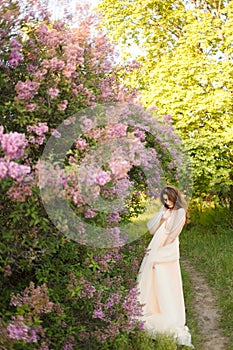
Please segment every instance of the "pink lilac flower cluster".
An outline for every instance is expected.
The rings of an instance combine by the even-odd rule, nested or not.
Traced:
[[[68,336],[63,346],[62,350],[72,350],[74,348],[75,344],[75,340],[73,336],[69,336],[69,338]]]
[[[83,299],[92,299],[94,296],[95,295],[96,289],[88,280],[83,277],[82,277],[78,279],[76,278],[74,273],[72,271],[69,275],[69,277],[71,282],[67,287],[69,291],[73,296]],[[78,290],[78,295],[76,292],[75,293],[77,285],[79,287]]]
[[[20,52],[21,47],[22,49],[22,44],[15,39],[13,39],[10,41],[11,49],[9,57],[9,64],[12,68],[16,68],[23,60],[24,59],[24,55]]]
[[[79,138],[76,140],[76,147],[77,149],[82,151],[86,149],[88,145],[87,141],[85,139]]]
[[[115,222],[119,222],[120,221],[120,217],[119,213],[115,212],[109,214],[109,219]]]
[[[34,144],[41,145],[44,143],[45,139],[45,134],[48,133],[49,129],[47,122],[39,122],[38,124],[30,125],[27,126],[27,130],[29,133],[33,133],[36,135],[30,135],[29,138],[29,143]]]
[[[35,316],[37,316],[43,313],[48,313],[52,311],[54,307],[54,303],[49,300],[48,291],[46,284],[44,284],[35,288],[34,282],[30,282],[30,284],[22,293],[14,295],[15,294],[11,294],[11,305],[21,307],[24,305],[26,305],[31,309]]]
[[[111,121],[109,125],[107,125],[101,129],[96,127],[96,123],[92,120],[86,117],[82,118],[82,129],[83,133],[86,133],[89,138],[94,138],[92,139],[98,140],[99,143],[105,143],[106,141],[124,137],[127,135],[127,131],[128,125],[125,123],[119,123],[116,118],[116,122],[115,124]]]
[[[104,171],[100,171],[96,174],[95,183],[98,185],[103,186],[107,183],[111,181],[111,173],[109,172]]]
[[[109,140],[125,137],[127,135],[127,131],[128,125],[125,123],[121,123],[111,124],[111,123],[104,128],[101,131],[100,137],[98,138],[101,143],[103,143]]]
[[[17,340],[22,340],[27,343],[33,342],[36,343],[41,342],[41,346],[40,349],[46,349],[45,331],[38,320],[42,315],[55,311],[57,315],[61,316],[63,312],[59,304],[55,304],[49,300],[48,291],[46,284],[39,286],[36,288],[33,282],[30,282],[29,287],[25,288],[25,290],[20,293],[16,294],[11,293],[11,305],[17,307],[17,315],[12,317],[7,327],[7,333],[9,338]],[[22,316],[22,310],[24,310],[24,316]]]
[[[45,188],[47,185],[48,190],[44,196],[48,201],[50,199],[48,198],[52,198],[55,196],[62,196],[63,194],[63,186],[68,184],[67,183],[67,179],[65,173],[65,171],[58,166],[53,167],[53,164],[43,161],[39,159],[35,166],[34,167],[34,175],[35,179],[37,182],[37,186],[41,189]]]
[[[1,158],[0,161],[0,179],[3,179],[7,177],[10,177],[18,181],[22,181],[23,179],[30,171],[31,170],[29,166],[22,165],[12,161],[5,161],[4,158]]]
[[[94,32],[90,31],[89,25],[93,25],[94,19],[92,15],[88,15],[83,13],[83,17],[78,28],[69,27],[60,21],[54,21],[50,23],[42,21],[30,32],[29,30],[27,38],[16,45],[16,41],[12,41],[12,47],[11,60],[12,66],[16,67],[20,60],[24,60],[30,77],[19,80],[15,86],[16,96],[16,100],[26,107],[29,112],[40,110],[44,113],[44,107],[52,108],[56,111],[65,111],[74,97],[76,101],[81,100],[83,105],[87,106],[95,104],[97,100],[100,102],[117,99],[117,89],[116,78],[111,74],[113,51],[106,37],[96,28]],[[92,73],[91,85],[87,80],[85,75],[82,71],[86,65]],[[43,47],[43,54],[42,56],[39,47]],[[24,56],[19,52],[20,48],[24,52]],[[96,85],[99,89],[94,89],[91,87]],[[64,94],[64,100],[60,99]],[[80,6],[80,15],[82,10]]]
[[[140,292],[136,289],[138,288],[132,288],[125,297],[125,298],[122,304],[122,308],[126,311],[126,314],[130,315],[128,316],[132,318],[143,315],[142,314],[142,310],[139,303],[137,298],[139,293]]]
[[[0,126],[0,140],[2,149],[7,157],[9,158],[7,159],[16,159],[22,157],[24,153],[25,148],[27,145],[27,141],[25,135],[17,132],[11,132],[7,134],[3,134],[3,126]]]
[[[9,338],[17,340],[22,340],[27,343],[31,343],[31,342],[35,343],[38,342],[38,329],[34,328],[30,328],[23,322],[25,321],[23,317],[24,316],[13,316],[12,319],[13,319],[9,324],[7,328]]]
[[[17,132],[11,132],[8,134],[3,134],[3,128],[4,127],[0,126],[0,144],[5,156],[0,158],[0,179],[3,179],[7,177],[10,177],[18,181],[22,181],[26,175],[30,173],[31,169],[30,166],[20,164],[12,160],[15,159],[22,158],[24,155],[25,149],[28,143],[24,134],[21,134]]]
[[[32,100],[34,96],[38,93],[38,91],[40,84],[39,82],[33,81],[27,78],[25,82],[21,81],[18,81],[15,87],[15,90],[17,94],[17,98],[19,101],[19,99],[28,101]]]
[[[120,221],[121,220],[120,213],[118,212],[113,212],[109,214],[107,219],[106,223],[108,227],[113,227],[117,225]]]
[[[59,92],[60,92],[58,88],[50,88],[47,90],[49,95],[51,99],[53,99],[58,96]]]
[[[108,298],[104,301],[104,297],[100,294],[98,299],[96,299],[95,303],[95,307],[93,311],[92,317],[95,319],[99,319],[104,322],[106,326],[101,328],[99,331],[94,331],[95,337],[101,342],[105,342],[107,339],[112,340],[120,333],[125,332],[130,332],[138,327],[143,329],[143,325],[141,321],[140,323],[137,318],[142,315],[142,307],[137,300],[137,290],[133,287],[124,297],[122,291],[115,293],[111,293]]]
[[[150,195],[157,196],[160,183],[164,170],[160,163],[160,158],[164,155],[153,148],[147,146],[147,142],[145,136],[150,128],[155,132],[154,142],[156,142],[156,135],[160,136],[159,147],[164,149],[164,153],[176,140],[164,124],[157,121],[153,121],[151,115],[147,115],[140,107],[131,105],[130,107],[124,105],[122,110],[118,105],[107,118],[112,117],[111,123],[104,126],[98,127],[96,113],[92,119],[89,113],[80,118],[80,122],[83,133],[76,141],[76,147],[69,159],[69,166],[60,180],[55,176],[56,179],[54,188],[62,184],[62,190],[61,195],[64,194],[66,198],[74,203],[77,209],[77,213],[86,219],[99,219],[101,214],[99,209],[104,201],[109,199],[113,201],[112,205],[111,212],[118,213],[118,223],[123,213],[129,210],[126,201],[129,201],[135,193],[137,185],[137,180],[132,181],[129,176],[132,169],[135,173],[135,168],[139,166],[138,177],[139,181],[145,181],[145,194]],[[120,246],[125,244],[126,235],[117,227],[117,221],[106,215],[105,219],[105,226],[108,230],[108,240]],[[177,166],[178,161],[176,156],[178,152],[172,148],[171,157],[174,153],[175,160],[166,166],[168,171]],[[145,124],[133,120],[134,112],[145,114],[141,117],[148,117]],[[53,182],[52,176],[53,172],[45,176],[45,181],[40,184],[40,188],[48,187],[48,184]],[[88,231],[83,238],[86,240],[88,236]],[[72,123],[68,119],[67,123]],[[95,149],[92,144],[96,145]],[[131,108],[134,108],[132,113]],[[47,178],[50,177],[51,181]]]
[[[109,237],[111,237],[112,241],[112,245],[115,246],[121,247],[125,245],[127,237],[126,236],[121,230],[120,228],[115,226],[116,227],[107,228],[106,231]]]
[[[89,208],[88,207],[84,214],[84,217],[87,218],[94,218],[97,214],[97,212]]]
[[[18,182],[14,184],[13,184],[7,192],[8,197],[12,200],[14,201],[21,202],[25,202],[28,197],[32,195],[32,182],[29,183],[25,182]]]
[[[130,169],[131,169],[131,165],[128,160],[119,155],[117,156],[118,155],[114,156],[113,156],[111,160],[109,162],[109,167],[116,180],[118,180],[127,177],[127,175]]]
[[[123,201],[132,195],[135,184],[129,177],[129,173],[133,167],[141,167],[147,177],[146,184],[150,190],[150,194],[156,196],[156,186],[159,186],[161,175],[163,175],[163,170],[160,165],[160,154],[153,148],[148,148],[145,138],[146,133],[150,127],[130,120],[132,112],[125,106],[123,112],[119,107],[116,114],[112,113],[112,117],[111,124],[101,127],[97,127],[97,119],[85,116],[80,119],[83,135],[76,140],[76,150],[69,159],[70,166],[63,178],[64,188],[64,193],[67,199],[71,200],[80,210],[78,211],[87,219],[93,219],[98,213],[97,209],[103,198],[114,200],[112,212],[118,213],[118,223],[123,212],[124,206]],[[123,233],[114,224],[114,219],[109,216],[106,219],[106,227],[109,227],[109,235],[119,244],[124,244]],[[166,148],[171,142],[166,127],[156,122],[156,133],[161,136],[160,145]],[[92,139],[97,146],[95,149],[89,146],[88,139]],[[177,166],[177,161],[170,164],[167,169]],[[147,125],[153,124],[150,118]],[[46,175],[46,181],[48,186],[48,179]],[[178,153],[173,150],[175,156]],[[140,181],[144,181],[142,175]],[[119,122],[124,115],[123,121]],[[140,178],[140,171],[137,177]],[[138,106],[133,107],[137,110]],[[143,111],[139,108],[140,113]]]
[[[98,267],[102,273],[103,272],[110,270],[108,269],[113,269],[118,261],[120,260],[121,256],[122,255],[118,252],[118,248],[117,250],[109,251],[105,253],[97,254],[95,254],[94,259],[98,264]]]
[[[68,100],[64,99],[66,100],[64,100],[58,104],[58,109],[59,111],[63,111],[67,109],[68,104]]]
[[[122,291],[118,291],[115,293],[110,293],[109,297],[106,299],[104,296],[102,291],[97,291],[98,296],[99,297],[94,300],[94,309],[92,315],[93,318],[97,318],[107,322],[108,323],[112,322],[111,321],[111,317],[115,317],[114,316],[121,307],[122,299]]]
[[[64,194],[66,198],[70,200],[78,207],[82,207],[87,204],[82,193],[82,190],[80,184],[77,180],[77,171],[75,166],[70,168],[68,173],[65,174],[64,179],[66,181],[64,189]],[[42,183],[44,184],[41,184],[42,188],[45,187],[46,183]],[[49,171],[48,174],[49,176]]]
[[[133,183],[127,176],[126,178],[120,179],[120,180],[116,182],[115,187],[115,195],[120,199],[125,197],[128,192],[129,194],[130,189],[133,185]]]

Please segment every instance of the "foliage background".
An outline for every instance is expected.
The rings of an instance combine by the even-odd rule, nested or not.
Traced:
[[[103,24],[110,38],[121,46],[127,60],[135,59],[129,48],[135,45],[139,48],[136,57],[138,68],[133,70],[126,70],[123,78],[129,85],[140,90],[142,103],[146,106],[156,106],[161,115],[170,113],[175,126],[186,147],[192,162],[194,177],[194,196],[203,197],[210,194],[219,196],[220,200],[226,197],[232,212],[233,195],[232,188],[232,137],[233,131],[232,120],[232,41],[232,1],[167,1],[148,0],[143,2],[126,0],[118,2],[110,0],[102,0],[98,7],[103,19]]]

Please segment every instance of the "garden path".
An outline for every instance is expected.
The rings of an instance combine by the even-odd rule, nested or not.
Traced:
[[[182,260],[181,263],[185,270],[189,273],[192,286],[194,292],[193,307],[197,317],[198,326],[202,335],[204,339],[203,344],[201,344],[202,350],[225,350],[228,342],[227,337],[223,336],[222,331],[219,325],[220,317],[220,311],[216,304],[216,299],[212,291],[207,284],[205,278],[186,260]]]

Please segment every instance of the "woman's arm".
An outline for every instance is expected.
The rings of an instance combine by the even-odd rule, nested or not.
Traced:
[[[149,222],[147,222],[147,226],[149,231],[153,236],[160,225],[160,222],[164,213],[164,206],[161,206],[160,211],[155,214]]]
[[[166,220],[165,227],[165,237],[166,237],[162,245],[165,245],[173,242],[178,236],[182,230],[186,220],[186,213],[184,208],[179,208],[170,218]]]

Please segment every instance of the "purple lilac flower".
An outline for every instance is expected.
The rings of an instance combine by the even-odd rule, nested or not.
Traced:
[[[96,288],[90,283],[86,283],[85,288],[86,286],[86,292],[88,299],[91,299],[96,291]]]
[[[114,245],[119,246],[123,246],[125,244],[125,240],[124,239],[120,237],[121,229],[120,231],[119,227],[114,227],[109,229],[110,236],[111,236],[114,242]]]
[[[27,144],[27,141],[25,135],[21,133],[15,132],[11,132],[8,134],[2,134],[1,139],[1,145],[3,152],[4,150],[5,155],[11,159],[15,159],[19,158],[23,156],[24,150]]]
[[[103,172],[101,172],[97,174],[95,182],[101,186],[103,186],[111,180],[111,177],[109,172],[101,171]]]
[[[51,135],[55,137],[56,138],[60,138],[61,136],[61,135],[55,128],[53,131],[52,129]]]
[[[120,325],[116,323],[111,323],[110,325],[109,323],[108,330],[108,337],[109,335],[110,339],[114,339],[116,336],[116,335],[120,333],[119,326],[120,328]]]
[[[92,218],[96,216],[97,214],[95,211],[89,208],[88,208],[85,213],[84,216],[86,218]]]
[[[22,46],[16,39],[12,39],[10,43],[11,45],[11,51],[9,57],[9,62],[10,66],[14,68],[18,66],[19,64],[24,58],[23,54],[19,52]]]
[[[8,172],[8,167],[6,163],[5,163],[3,158],[1,158],[0,161],[0,179],[2,179],[6,177]]]
[[[32,190],[31,185],[25,182],[19,182],[21,183],[16,183],[10,187],[11,188],[7,191],[7,195],[13,200],[19,202],[25,202],[27,198],[27,197],[32,195]]]
[[[84,150],[88,145],[88,144],[85,139],[79,138],[76,142],[76,148],[79,150]]]
[[[132,184],[128,178],[124,178],[126,179],[121,179],[121,180],[117,182],[115,190],[115,194],[116,194],[118,198],[124,198],[126,195],[127,191],[129,191],[129,189]]]
[[[17,324],[11,323],[8,325],[7,329],[9,338],[20,340],[27,340],[27,337],[29,328],[22,322],[18,322]]]
[[[39,126],[35,126],[34,130],[37,135],[40,136],[44,135],[47,131],[48,132],[49,129],[46,122],[41,122],[37,125]]]
[[[94,125],[93,121],[85,116],[81,118],[81,124],[82,122],[81,128],[83,132],[86,132],[90,130],[94,127]]]
[[[51,98],[52,99],[54,99],[59,93],[60,92],[59,89],[55,88],[49,88],[47,91],[49,95]]]
[[[112,293],[110,297],[108,297],[108,298],[105,305],[104,305],[106,309],[111,309],[114,305],[119,303],[120,301],[120,295],[116,293]]]
[[[0,127],[0,143],[2,138],[4,132],[4,128],[1,124]]]
[[[72,350],[74,346],[72,343],[67,343],[63,346],[63,350]]]
[[[24,58],[23,54],[17,51],[11,51],[9,58],[9,63],[12,68],[14,68],[18,66],[19,64]]]
[[[163,118],[164,122],[166,122],[170,124],[172,124],[172,119],[171,115],[165,115]]]
[[[68,105],[68,101],[67,100],[63,100],[63,101],[59,103],[57,107],[58,107],[58,110],[62,111],[66,109]]]
[[[28,333],[28,342],[34,342],[34,343],[38,341],[38,339],[37,330],[35,328],[31,328]]]
[[[126,136],[127,126],[128,128],[127,124],[115,124],[113,128],[115,138],[116,137],[121,137]]]
[[[39,88],[40,84],[39,82],[32,81],[28,79],[24,82],[22,81],[18,81],[15,87],[16,93],[17,91],[18,98],[23,100],[28,99],[32,99],[37,92],[38,88]]]
[[[12,39],[10,42],[12,48],[15,49],[21,49],[22,48],[22,44],[17,41],[16,39]]]
[[[127,313],[130,317],[130,318],[140,316],[142,315],[142,310],[140,304],[139,306],[138,297],[139,292],[137,288],[132,288],[128,293],[125,298],[122,305],[123,308]]]
[[[126,136],[127,128],[128,127],[127,124],[121,124],[123,123],[119,124],[110,125],[105,128],[105,130],[104,137],[108,139],[108,138],[112,139],[114,138],[118,138]]]
[[[29,112],[30,112],[34,111],[38,109],[38,105],[35,103],[30,103],[25,106]]]
[[[105,319],[104,318],[105,316],[103,311],[99,308],[97,309],[95,309],[93,313],[93,318]]]
[[[118,179],[126,177],[128,172],[131,168],[131,167],[130,163],[121,157],[120,156],[114,158],[109,161],[109,166],[115,178]]]
[[[21,180],[23,175],[27,175],[25,174],[30,173],[30,169],[31,170],[29,166],[21,165],[17,163],[11,161],[9,164],[8,170],[9,172],[9,176],[17,180]]]
[[[119,213],[115,212],[109,214],[109,219],[116,222],[119,222],[121,218],[120,217]]]
[[[135,136],[139,138],[141,141],[145,141],[145,135],[146,137],[145,132],[146,131],[141,130],[138,128],[134,131]]]
[[[76,117],[74,116],[72,117],[67,118],[69,119],[64,120],[64,125],[66,125],[66,126],[71,124],[75,124],[76,122]]]
[[[28,64],[27,65],[27,70],[29,74],[34,74],[38,68],[38,65],[34,65],[30,63]]]
[[[38,340],[37,329],[33,328],[31,328],[31,329],[24,324],[22,316],[17,316],[16,318],[15,316],[13,322],[10,323],[7,328],[8,333],[8,337],[12,339],[21,340],[25,341],[27,343],[34,342],[35,344]]]

